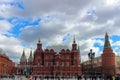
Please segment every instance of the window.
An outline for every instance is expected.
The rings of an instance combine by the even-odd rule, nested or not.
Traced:
[[[74,61],[74,65],[76,65],[76,61]]]
[[[67,66],[69,66],[69,62],[67,62]]]
[[[62,62],[62,66],[64,67],[64,62]]]
[[[59,66],[59,62],[56,62],[56,66]]]
[[[64,56],[62,56],[62,59],[64,59]]]
[[[40,66],[40,63],[38,61],[38,66]]]
[[[51,56],[51,59],[53,59],[53,56]]]
[[[53,66],[53,62],[51,62],[50,65]]]
[[[76,55],[75,57],[74,55],[74,59],[77,59]]]
[[[48,67],[48,62],[46,62],[46,67]]]
[[[40,57],[37,58],[40,59]]]
[[[48,59],[50,57],[47,56],[44,58]]]
[[[67,56],[66,59],[69,59],[69,56]]]

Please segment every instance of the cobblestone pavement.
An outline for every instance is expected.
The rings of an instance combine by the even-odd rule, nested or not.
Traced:
[[[15,77],[15,78],[0,78],[0,80],[29,80],[29,79],[23,76],[20,76],[20,77]],[[60,80],[79,80],[77,78],[71,78],[71,79],[68,79],[66,78],[66,79],[65,78],[64,79],[62,78]],[[58,80],[58,79],[43,79],[43,80]],[[36,80],[42,80],[40,78],[37,78]],[[85,80],[85,79],[80,79],[80,80]],[[86,79],[86,80],[90,80],[90,79]],[[97,79],[97,80],[101,80],[101,79]],[[33,80],[35,80],[34,78]],[[102,80],[104,80],[102,79]]]

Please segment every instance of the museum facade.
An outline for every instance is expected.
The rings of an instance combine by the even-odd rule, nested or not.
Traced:
[[[39,41],[38,40],[36,51],[35,49],[34,53],[32,57],[32,52],[31,50],[30,55],[28,61],[25,55],[25,51],[23,49],[23,53],[20,60],[20,63],[16,69],[17,74],[33,75],[46,76],[57,76],[66,77],[81,76],[82,74],[82,68],[80,62],[80,55],[79,48],[76,43],[75,39],[74,37],[72,45],[72,49],[71,50],[67,48],[65,48],[65,50],[63,45],[59,52],[57,52],[53,49],[51,47],[51,49],[46,48],[44,51],[42,48],[42,43]]]

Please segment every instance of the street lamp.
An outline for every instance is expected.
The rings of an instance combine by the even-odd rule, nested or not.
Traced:
[[[91,48],[90,51],[88,54],[89,60],[90,58],[91,66],[91,79],[93,80],[93,72],[92,69],[93,71],[93,66],[92,61],[95,57],[95,53],[94,51],[93,53]]]

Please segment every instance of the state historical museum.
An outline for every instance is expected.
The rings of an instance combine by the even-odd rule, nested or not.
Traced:
[[[75,38],[74,38],[72,46],[72,50],[66,49],[61,49],[58,54],[54,49],[47,49],[47,47],[44,51],[42,48],[42,43],[39,41],[38,40],[37,47],[37,48],[34,53],[33,58],[32,57],[32,53],[31,51],[30,56],[28,60],[26,58],[24,50],[20,61],[19,70],[17,72],[21,74],[22,73],[27,72],[26,74],[32,75],[49,76],[56,76],[67,77],[80,76],[82,75],[80,61],[80,57],[79,48],[76,43]]]

